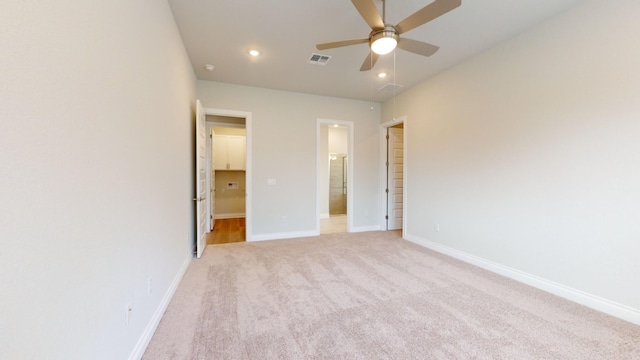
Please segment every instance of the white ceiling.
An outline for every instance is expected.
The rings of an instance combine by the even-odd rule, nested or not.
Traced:
[[[440,50],[429,58],[398,50],[393,54],[381,56],[372,71],[362,73],[359,69],[369,50],[366,44],[321,51],[316,50],[315,44],[349,39],[366,38],[371,30],[349,0],[168,0],[198,79],[282,90],[379,102],[392,97],[393,92],[377,91],[384,85],[394,83],[404,85],[397,93],[407,89],[464,60],[520,33],[585,0],[463,0],[460,7],[422,26],[402,34],[401,37],[423,41],[440,46]],[[433,0],[386,0],[386,23],[396,24],[414,12],[429,4]],[[333,57],[325,66],[311,65],[306,62],[313,52]],[[248,52],[253,47],[263,52],[258,58],[249,57]],[[382,70],[390,74],[386,79],[379,79],[374,75]],[[204,64],[212,64],[216,68],[211,72],[205,71]],[[381,8],[381,0],[375,0],[376,4]]]

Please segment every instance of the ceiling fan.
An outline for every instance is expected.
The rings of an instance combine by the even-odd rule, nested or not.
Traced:
[[[438,50],[438,46],[412,39],[400,38],[401,34],[420,26],[460,6],[462,0],[437,0],[417,11],[394,26],[385,23],[385,0],[382,0],[382,15],[381,17],[373,0],[351,0],[362,17],[372,29],[368,38],[349,40],[319,44],[315,45],[318,50],[323,50],[365,43],[369,43],[371,50],[361,67],[359,71],[366,71],[371,70],[380,55],[386,54],[394,50],[396,46],[406,51],[425,56],[431,56]]]

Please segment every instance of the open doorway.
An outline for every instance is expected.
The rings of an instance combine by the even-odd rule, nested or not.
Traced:
[[[384,214],[381,224],[381,228],[388,231],[393,230],[402,230],[404,236],[404,222],[406,210],[406,173],[407,169],[406,162],[406,143],[405,139],[406,127],[406,117],[405,117],[382,124],[381,129],[381,147],[382,151],[381,182],[384,188],[382,202],[383,209],[382,214]]]
[[[318,176],[317,180],[318,184],[317,190],[318,196],[318,230],[319,234],[349,232],[351,228],[351,213],[352,203],[351,184],[353,164],[352,157],[352,145],[353,122],[318,119]]]
[[[210,231],[207,235],[207,244],[216,244],[245,241],[250,240],[250,171],[251,167],[250,144],[250,113],[222,110],[206,109],[207,151],[207,178],[208,200],[207,204],[208,226]]]

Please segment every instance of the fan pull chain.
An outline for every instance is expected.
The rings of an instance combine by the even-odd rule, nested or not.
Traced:
[[[396,118],[396,84],[397,86],[396,77],[396,55],[397,51],[395,50],[394,49],[393,56],[393,85],[394,83],[393,90],[393,119],[395,122]]]
[[[372,111],[374,110],[373,101],[373,88],[374,80],[373,76],[370,76],[370,111]],[[372,56],[370,56],[370,67],[374,66],[372,64],[373,60]],[[369,71],[371,72],[369,73],[373,75],[373,71]],[[372,53],[371,49],[370,51],[370,55]]]

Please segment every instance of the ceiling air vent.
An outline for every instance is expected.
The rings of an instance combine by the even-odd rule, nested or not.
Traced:
[[[312,52],[311,56],[308,61],[309,64],[319,65],[324,66],[330,60],[331,56],[313,53]]]
[[[397,84],[389,83],[385,85],[378,89],[378,91],[393,92],[403,87],[403,85]]]

